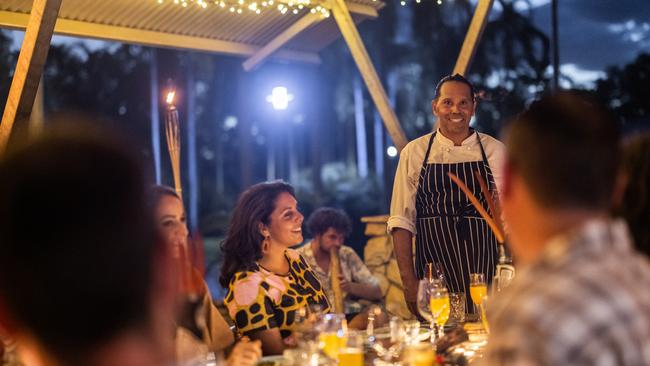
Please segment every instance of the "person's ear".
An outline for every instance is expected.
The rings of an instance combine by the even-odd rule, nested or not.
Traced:
[[[437,104],[437,99],[433,99],[431,103],[431,107],[433,115],[437,117],[438,117]]]
[[[259,233],[265,238],[269,237],[270,235],[270,233],[268,227],[262,223],[259,223],[258,226]]]

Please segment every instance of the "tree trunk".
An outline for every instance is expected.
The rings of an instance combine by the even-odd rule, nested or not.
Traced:
[[[353,91],[354,98],[355,122],[356,149],[357,163],[357,168],[358,176],[362,178],[366,178],[368,174],[368,164],[367,147],[365,123],[364,103],[363,94],[363,90],[359,74],[355,73]]]
[[[159,109],[160,103],[158,77],[157,52],[155,48],[151,48],[150,53],[150,93],[151,133],[152,153],[154,162],[155,184],[161,184],[161,157],[160,134],[160,124]]]
[[[199,195],[196,146],[196,127],[195,98],[195,89],[193,60],[190,55],[187,59],[187,83],[186,87],[187,115],[187,146],[189,193],[189,225],[192,232],[196,231],[198,227],[198,199]]]

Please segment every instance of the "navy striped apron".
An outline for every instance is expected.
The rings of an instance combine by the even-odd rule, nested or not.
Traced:
[[[469,273],[485,273],[486,281],[491,282],[498,257],[497,240],[488,225],[458,186],[448,177],[447,172],[452,172],[462,180],[479,200],[487,212],[490,212],[474,172],[478,170],[492,191],[496,192],[494,180],[483,146],[477,132],[475,132],[483,160],[457,163],[427,163],[436,131],[430,137],[419,178],[416,199],[416,225],[417,229],[415,249],[415,267],[418,278],[424,278],[426,265],[430,263],[441,263],[445,273],[447,284],[451,292],[462,292],[466,294],[468,312],[474,313],[474,307],[469,294]]]

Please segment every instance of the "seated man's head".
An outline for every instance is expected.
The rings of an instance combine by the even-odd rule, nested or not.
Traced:
[[[307,227],[317,245],[318,250],[328,252],[333,248],[340,248],[343,244],[344,239],[351,232],[351,220],[344,211],[328,207],[324,207],[316,210],[311,214],[307,222]]]
[[[67,131],[52,132],[7,154],[0,163],[0,277],[0,320],[18,341],[32,344],[42,353],[62,364],[90,364],[95,352],[126,333],[142,335],[152,331],[152,302],[164,299],[154,295],[153,288],[163,287],[156,263],[167,256],[156,244],[152,215],[146,209],[144,170],[132,152],[103,135]],[[165,307],[165,302],[158,302],[156,306]]]
[[[504,182],[501,192],[502,203],[515,254],[524,259],[532,252],[529,247],[534,240],[534,235],[548,226],[554,226],[559,230],[570,227],[587,218],[606,214],[611,201],[618,170],[620,133],[617,122],[607,110],[586,98],[567,92],[549,96],[535,102],[508,125],[506,134],[507,160],[504,171]]]

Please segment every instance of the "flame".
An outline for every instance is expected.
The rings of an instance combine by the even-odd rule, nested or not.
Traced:
[[[175,95],[175,91],[171,91],[167,94],[166,101],[169,104],[173,104]]]

